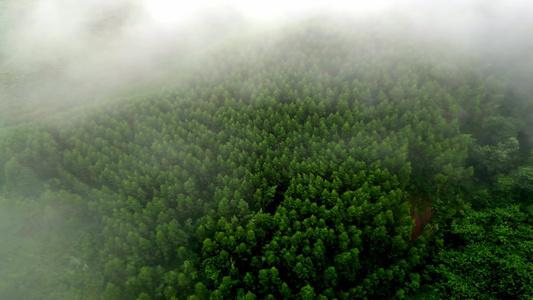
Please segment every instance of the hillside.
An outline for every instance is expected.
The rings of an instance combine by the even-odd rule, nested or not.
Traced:
[[[484,58],[410,35],[331,18],[315,18],[254,36],[232,39],[199,55],[156,88],[122,91],[120,97],[104,96],[98,101],[16,121],[0,129],[0,161],[2,261],[0,267],[0,299],[453,299],[476,298],[526,299],[533,296],[531,241],[533,234],[531,145],[526,116],[531,103],[518,93],[504,72],[488,66]]]

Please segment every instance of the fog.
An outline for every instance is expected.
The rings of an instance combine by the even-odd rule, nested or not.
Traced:
[[[38,118],[65,107],[102,98],[110,93],[135,85],[153,85],[168,77],[170,71],[185,70],[187,64],[209,51],[235,38],[260,35],[264,32],[316,15],[328,15],[339,14],[360,22],[367,22],[368,27],[387,26],[399,32],[418,33],[420,37],[491,57],[497,62],[519,66],[524,69],[533,67],[531,37],[533,4],[523,1],[320,1],[271,1],[260,4],[242,0],[179,2],[158,0],[129,1],[125,0],[109,1],[100,0],[76,1],[61,0],[17,1],[1,1],[0,29],[1,102],[5,108],[2,114],[4,118],[14,118],[5,115],[7,111],[20,109],[24,120]]]
[[[183,73],[201,66],[204,55],[238,41],[260,38],[264,35],[283,31],[284,26],[316,16],[337,16],[344,20],[351,20],[359,27],[342,29],[347,30],[382,29],[469,56],[475,55],[487,66],[506,75],[519,97],[531,99],[533,60],[533,1],[463,1],[457,0],[417,1],[411,0],[389,1],[385,0],[365,1],[302,1],[276,0],[257,4],[253,1],[239,0],[215,1],[121,0],[0,0],[0,127],[49,117],[59,112],[86,105],[99,105],[115,96],[171,84]],[[81,245],[72,245],[70,239],[92,229],[71,227],[67,230],[70,220],[84,214],[70,207],[52,206],[66,199],[72,202],[75,197],[67,194],[61,196],[49,194],[50,201],[44,214],[36,209],[25,211],[24,204],[11,205],[11,201],[0,198],[0,239],[15,245],[0,252],[6,258],[0,264],[5,273],[24,270],[23,274],[34,274],[25,281],[15,277],[5,280],[0,277],[0,287],[15,289],[4,293],[19,293],[38,283],[49,270],[58,271],[67,263],[71,274],[91,273],[68,260],[79,261],[72,255]],[[40,256],[46,251],[58,254],[43,261]],[[54,232],[54,241],[41,237]],[[329,22],[330,26],[347,23]]]

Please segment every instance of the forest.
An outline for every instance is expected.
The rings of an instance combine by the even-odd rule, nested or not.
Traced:
[[[490,61],[486,56],[381,27],[366,28],[348,18],[320,17],[285,25],[258,35],[235,38],[208,49],[181,65],[168,78],[151,87],[140,85],[75,105],[70,102],[52,109],[48,99],[23,103],[24,95],[9,89],[23,81],[37,82],[55,71],[47,65],[22,78],[4,62],[0,77],[3,91],[0,131],[0,299],[371,299],[531,299],[533,295],[533,95],[530,86],[517,78],[505,60]]]

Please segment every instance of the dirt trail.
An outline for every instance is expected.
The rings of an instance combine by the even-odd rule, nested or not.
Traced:
[[[415,211],[411,207],[410,212],[411,218],[415,220],[415,226],[412,232],[411,239],[412,240],[414,240],[418,238],[421,234],[425,225],[429,223],[434,214],[432,210],[430,208],[426,208],[422,213],[415,213]]]

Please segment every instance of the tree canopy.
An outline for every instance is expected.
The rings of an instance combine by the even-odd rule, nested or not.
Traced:
[[[217,48],[195,62],[164,89],[136,93],[101,104],[59,112],[49,117],[0,128],[0,163],[1,211],[20,215],[20,220],[0,222],[0,230],[6,233],[2,256],[9,258],[0,264],[0,278],[11,278],[0,286],[0,298],[93,299],[324,299],[532,298],[531,193],[533,189],[530,139],[523,112],[511,92],[512,86],[501,73],[488,71],[472,57],[455,58],[418,40],[375,30],[352,32],[312,21],[283,29],[283,33],[269,34]],[[32,255],[26,264],[16,252],[25,234],[41,236],[23,250]],[[31,278],[32,269],[43,278]],[[14,267],[31,263],[29,268]]]

